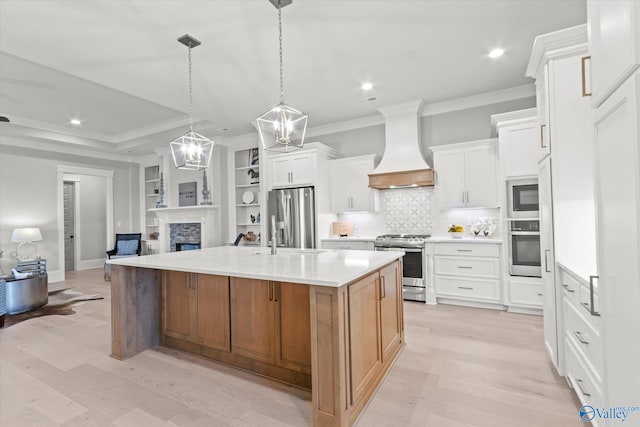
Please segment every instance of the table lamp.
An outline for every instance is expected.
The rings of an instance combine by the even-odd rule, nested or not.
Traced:
[[[42,236],[39,228],[35,227],[36,228],[17,228],[12,231],[11,242],[18,242],[16,253],[18,260],[23,261],[37,258],[37,247],[34,241],[43,241]],[[29,245],[33,248],[30,250],[26,248]]]

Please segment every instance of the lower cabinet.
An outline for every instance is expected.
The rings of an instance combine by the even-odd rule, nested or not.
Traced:
[[[184,340],[217,350],[230,351],[229,320],[229,278],[225,276],[206,275],[172,271],[165,271],[162,286],[162,334]]]
[[[526,312],[530,314],[542,314],[542,311],[544,299],[541,279],[532,277],[507,276],[509,295],[508,307],[510,311],[527,310]]]
[[[285,368],[305,373],[310,373],[311,367],[309,287],[300,284],[241,278],[231,278],[230,305],[232,353]]]
[[[374,250],[374,241],[360,241],[346,240],[342,241],[330,240],[322,240],[321,245],[323,249],[332,249],[355,250]]]
[[[370,387],[382,371],[384,366],[392,361],[404,341],[403,332],[401,280],[401,269],[400,262],[395,262],[376,272],[348,286],[349,311],[350,355],[351,377],[351,403],[355,404],[370,391]],[[373,324],[378,326],[374,329],[369,326]]]

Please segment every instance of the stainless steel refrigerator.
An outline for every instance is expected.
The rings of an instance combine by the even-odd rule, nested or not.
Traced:
[[[267,225],[267,238],[270,243],[272,236],[272,215],[275,215],[277,236],[277,243],[279,247],[298,248],[315,248],[315,200],[313,187],[303,187],[287,189],[273,190],[268,193],[268,206]]]

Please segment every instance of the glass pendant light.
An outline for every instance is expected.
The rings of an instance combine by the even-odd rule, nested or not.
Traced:
[[[290,152],[302,148],[306,131],[308,115],[301,112],[285,104],[284,99],[283,57],[282,48],[282,26],[281,7],[291,4],[292,0],[269,0],[278,10],[279,40],[280,78],[280,100],[279,104],[260,116],[256,119],[257,127],[262,145],[265,150],[280,152]]]
[[[201,42],[187,34],[177,39],[178,41],[188,47],[189,81],[189,131],[170,143],[171,151],[176,169],[196,170],[206,169],[209,165],[213,147],[213,142],[205,137],[193,131],[192,82],[192,72],[191,49],[200,45]]]

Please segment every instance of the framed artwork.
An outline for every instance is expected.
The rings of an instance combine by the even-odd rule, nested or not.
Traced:
[[[190,182],[186,183],[179,183],[179,206],[193,206],[197,205],[197,182]]]
[[[259,163],[259,149],[257,148],[253,148],[249,150],[249,153],[248,166],[252,166],[260,164]]]

